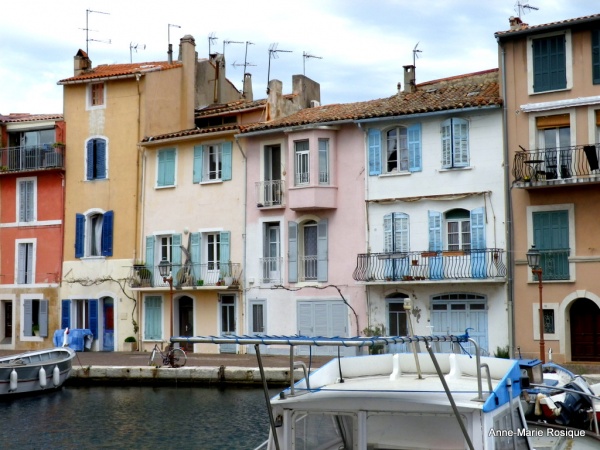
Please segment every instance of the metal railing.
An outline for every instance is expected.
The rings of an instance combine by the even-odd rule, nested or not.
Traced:
[[[497,248],[456,251],[424,251],[358,254],[357,259],[357,265],[353,274],[353,279],[357,281],[371,282],[388,281],[414,281],[460,279],[501,279],[506,276],[505,251]]]
[[[210,263],[206,264],[172,264],[173,285],[175,288],[184,287],[221,286],[231,286],[239,285],[241,281],[241,264],[237,263],[228,263],[224,264],[216,263]],[[135,265],[131,267],[130,280],[130,287],[136,288],[143,287],[169,287],[168,282],[165,282],[160,274],[158,265],[151,266],[143,265]]]
[[[298,255],[299,273],[299,281],[312,281],[317,280],[317,255],[312,255],[302,256]]]
[[[282,271],[283,257],[264,257],[259,259],[261,267],[261,271],[262,277],[261,279],[262,283],[269,283],[282,284]]]
[[[43,145],[10,147],[0,149],[0,172],[15,172],[54,168],[64,168],[64,145],[54,144],[41,144]]]
[[[569,263],[570,249],[554,249],[548,250],[540,249],[539,251],[541,255],[540,264],[542,271],[542,276],[543,280],[570,280]]]
[[[590,178],[594,181],[600,181],[600,144],[592,144],[563,147],[528,150],[524,149],[515,153],[512,174],[516,182],[550,182],[554,184],[556,180],[571,181],[575,178]]]
[[[266,207],[283,205],[284,195],[284,184],[283,180],[273,180],[269,181],[255,182],[256,199],[258,207]]]

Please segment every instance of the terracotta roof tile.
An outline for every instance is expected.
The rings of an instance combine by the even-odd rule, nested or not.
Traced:
[[[144,73],[170,69],[183,66],[180,62],[176,62],[170,63],[166,61],[158,62],[145,62],[126,64],[112,64],[100,65],[81,74],[76,76],[60,80],[57,84],[68,84],[81,82],[85,82],[89,80],[123,76],[133,76],[137,73]]]
[[[575,25],[580,23],[589,22],[597,20],[600,20],[600,14],[592,15],[558,21],[545,24],[531,25],[521,22],[520,27],[503,31],[496,32],[495,35],[501,38],[509,37],[516,34],[527,33],[538,31],[544,31],[545,29],[549,29]]]
[[[11,123],[26,122],[35,121],[58,120],[63,120],[63,114],[41,114],[19,113],[12,113],[8,115],[4,115],[0,114],[0,123]]]
[[[241,127],[241,132],[245,133],[270,129],[322,123],[408,115],[438,111],[502,105],[502,100],[500,96],[498,78],[498,69],[457,76],[418,84],[415,92],[409,93],[402,93],[386,98],[362,102],[342,104],[334,104],[304,109],[292,115],[277,120],[252,124]]]
[[[204,128],[197,128],[185,130],[148,137],[146,137],[141,141],[145,143],[170,139],[184,137],[200,135],[218,132],[228,131],[237,132],[239,129],[238,125],[232,124],[224,125]]]
[[[251,101],[252,102],[242,99],[224,104],[214,104],[195,110],[195,116],[196,118],[220,115],[233,112],[247,111],[248,110],[262,108],[266,106],[266,99]]]

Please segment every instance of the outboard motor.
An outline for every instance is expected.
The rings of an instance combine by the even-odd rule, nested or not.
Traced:
[[[587,429],[589,422],[588,410],[592,408],[591,399],[586,394],[591,394],[583,383],[578,382],[580,377],[574,380],[563,387],[580,392],[582,393],[566,392],[565,398],[564,402],[556,402],[556,406],[561,408],[560,414],[556,419],[557,424],[576,428]]]

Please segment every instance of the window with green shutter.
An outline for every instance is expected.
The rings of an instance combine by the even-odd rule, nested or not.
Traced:
[[[157,183],[157,187],[174,186],[175,184],[175,171],[176,153],[175,149],[163,149],[158,151]]]
[[[600,84],[600,30],[592,30],[592,74],[593,84]]]
[[[542,275],[544,280],[567,280],[570,278],[569,269],[569,214],[567,210],[561,210],[557,211],[542,211],[533,213],[533,226],[534,244],[541,254],[541,261]]]
[[[162,321],[162,296],[146,296],[144,299],[144,340],[160,340],[162,336],[162,329],[161,325]]]
[[[533,62],[533,88],[534,92],[541,92],[566,88],[566,44],[565,34],[558,35],[532,40]]]

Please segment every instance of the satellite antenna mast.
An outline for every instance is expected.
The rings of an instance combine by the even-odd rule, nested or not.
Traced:
[[[146,46],[145,44],[141,44],[130,42],[130,63],[132,63],[132,51],[135,50],[137,54],[138,47],[142,46],[141,47],[142,50],[145,50]]]
[[[322,59],[322,57],[312,55],[305,52],[303,52],[303,75],[305,75],[305,64],[307,59],[310,58]]]
[[[234,43],[235,44],[241,44],[245,43],[240,41],[224,40],[223,43],[223,58],[225,55],[225,46],[228,44]]]
[[[98,40],[92,39],[89,38],[89,31],[97,31],[95,30],[90,30],[89,27],[89,14],[92,13],[97,13],[101,14],[110,15],[110,13],[86,9],[86,28],[84,29],[86,32],[86,52],[89,57],[89,42],[91,41],[102,42],[110,44],[111,43],[110,39],[107,41]]]
[[[277,53],[280,52],[286,52],[290,53],[294,51],[285,50],[281,50],[277,49],[278,43],[272,43],[269,48],[269,56],[268,71],[267,90],[267,94],[269,94],[269,87],[270,77],[270,70],[271,58],[276,59],[278,58]]]
[[[412,52],[413,52],[413,66],[416,67],[416,59],[418,59],[418,53],[422,53],[422,51],[421,50],[417,50],[418,44],[419,46],[420,40],[415,46]]]
[[[515,4],[515,9],[518,14],[520,20],[525,13],[525,10],[539,10],[539,8],[528,4],[522,4],[521,1],[517,1],[516,6]]]
[[[171,63],[172,63],[173,60],[172,55],[172,45],[170,42],[170,31],[171,27],[176,28],[181,28],[181,26],[169,23],[168,26],[168,62]]]
[[[249,41],[246,41],[245,56],[244,63],[242,64],[236,64],[235,61],[232,65],[233,67],[242,66],[244,67],[244,78],[247,71],[247,67],[250,66],[255,66],[257,65],[247,62],[248,45],[253,45],[255,44]],[[242,88],[242,94],[245,94],[244,90]],[[243,78],[242,83],[244,83],[245,79],[244,80]]]
[[[215,36],[215,32],[211,32],[208,37],[209,51],[209,56],[210,56],[212,52],[211,49],[211,45],[213,42],[214,41],[218,40],[218,37]]]

